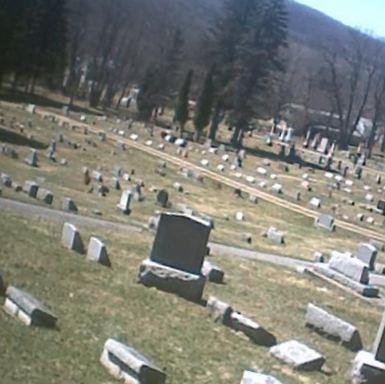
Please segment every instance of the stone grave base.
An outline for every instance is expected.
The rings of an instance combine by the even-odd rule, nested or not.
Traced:
[[[315,271],[344,285],[365,297],[378,297],[379,293],[379,289],[370,285],[362,284],[353,280],[338,272],[333,270],[326,265],[322,263],[315,263],[314,268]]]
[[[138,279],[139,282],[148,287],[155,287],[163,291],[164,291],[176,294],[190,301],[198,302],[201,300],[206,280],[206,278],[202,275],[197,275],[169,267],[152,261],[147,259],[142,262],[140,267]]]
[[[364,351],[360,351],[356,356],[353,363],[352,376],[352,384],[380,384],[385,383],[385,364],[381,362],[375,360],[374,356],[372,353]]]

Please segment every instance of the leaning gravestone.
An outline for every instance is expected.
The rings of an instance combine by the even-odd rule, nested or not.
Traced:
[[[78,212],[78,209],[74,201],[70,198],[66,197],[67,198],[63,198],[62,203],[62,209],[66,211],[73,212]]]
[[[298,370],[309,371],[320,370],[325,362],[325,358],[321,354],[305,345],[295,340],[291,340],[272,347],[270,349],[270,353],[278,359]]]
[[[362,347],[362,341],[359,332],[356,327],[318,307],[310,303],[309,303],[307,308],[306,319],[306,326],[313,328],[329,337],[339,340],[350,349],[354,351],[359,351]]]
[[[166,213],[162,213],[160,218],[150,257],[142,263],[139,273],[139,282],[147,286],[154,286],[162,290],[174,293],[192,301],[200,301],[201,299],[206,279],[201,273],[202,266],[207,249],[207,245],[211,229],[210,223],[192,216],[182,214]]]
[[[107,369],[109,373],[117,379],[122,380],[126,383],[135,384],[164,384],[166,379],[165,373],[163,372],[145,357],[132,348],[113,339],[109,339],[105,342],[103,351],[100,360],[101,364]]]
[[[63,246],[78,253],[83,254],[84,252],[84,248],[82,240],[78,231],[76,227],[73,225],[69,223],[65,223],[63,227],[62,237],[61,241]]]
[[[385,383],[385,314],[384,314],[374,343],[373,352],[369,352],[362,350],[356,356],[353,363],[352,376],[352,384],[381,384]]]
[[[16,318],[28,326],[54,327],[56,323],[57,319],[48,308],[31,295],[13,286],[9,286],[6,291],[6,299],[4,305],[4,309],[7,313]]]
[[[377,249],[374,245],[367,243],[361,243],[356,254],[356,257],[368,266],[371,271],[375,270],[374,269],[377,256]]]
[[[319,228],[325,229],[332,232],[333,231],[335,231],[334,217],[325,214],[321,214],[318,218],[315,219],[315,226]]]
[[[117,208],[125,214],[129,214],[131,212],[130,207],[131,202],[133,194],[132,193],[130,190],[124,190],[121,195],[120,201],[118,205],[117,204]]]
[[[240,384],[282,384],[281,382],[272,376],[263,374],[248,370],[243,371],[243,376],[241,381]]]
[[[87,254],[87,259],[89,260],[98,262],[103,265],[106,266],[110,267],[111,265],[107,252],[106,246],[105,245],[102,241],[95,237],[91,237],[90,240],[88,247]]]

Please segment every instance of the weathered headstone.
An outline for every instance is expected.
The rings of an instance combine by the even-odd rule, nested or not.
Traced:
[[[133,194],[132,193],[130,190],[124,190],[121,195],[120,201],[118,205],[117,204],[117,208],[125,214],[129,214],[131,212],[130,207],[131,202]]]
[[[51,328],[55,326],[57,319],[55,315],[43,304],[30,294],[15,287],[9,286],[6,291],[6,299],[4,305],[4,309],[7,313],[23,322],[26,326],[39,326]]]
[[[356,257],[367,265],[371,271],[374,270],[376,260],[377,256],[377,249],[375,246],[368,243],[361,243],[356,254]]]
[[[109,339],[105,342],[103,351],[100,360],[101,364],[106,368],[111,375],[120,380],[124,380],[125,383],[130,384],[164,384],[166,379],[166,374],[157,367],[145,357],[132,348],[113,339]]]
[[[356,327],[345,321],[312,304],[310,302],[307,307],[306,320],[306,326],[313,328],[323,334],[341,341],[345,345],[351,350],[356,351],[362,349],[362,341],[359,332]]]
[[[25,159],[25,163],[33,167],[37,167],[38,165],[38,160],[37,151],[34,149],[30,149],[28,154],[26,158]]]
[[[71,198],[67,197],[66,197],[62,199],[62,209],[66,211],[73,212],[78,212],[78,209],[75,203]]]
[[[270,349],[270,353],[278,359],[298,370],[309,371],[320,370],[325,362],[325,358],[321,354],[305,345],[295,340],[291,340],[272,347]]]
[[[99,239],[95,237],[91,237],[89,243],[87,253],[87,259],[89,260],[98,262],[103,265],[110,267],[111,265],[107,252],[107,250],[105,244]]]
[[[29,197],[36,198],[39,187],[38,184],[33,181],[28,181],[30,180],[26,181],[25,182],[23,186],[23,190]]]
[[[325,214],[321,214],[318,218],[315,219],[315,223],[316,227],[317,227],[328,230],[329,231],[333,231],[335,230],[334,217]]]
[[[62,236],[62,240],[61,238],[62,245],[69,249],[81,254],[85,253],[84,252],[84,248],[82,240],[80,236],[80,234],[75,226],[69,223],[65,223],[63,227]]]
[[[160,216],[159,223],[149,260],[145,260],[140,267],[139,277],[139,281],[146,286],[154,286],[162,290],[175,293],[187,299],[194,301],[200,301],[204,289],[205,279],[201,272],[202,267],[207,248],[207,244],[211,228],[210,223],[192,216],[182,214],[164,213]]]
[[[241,381],[240,384],[282,384],[281,382],[272,376],[263,374],[248,370],[243,371],[243,376]]]

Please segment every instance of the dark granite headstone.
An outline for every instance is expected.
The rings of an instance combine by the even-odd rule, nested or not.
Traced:
[[[180,214],[165,213],[161,215],[150,258],[152,261],[193,274],[200,274],[206,252],[207,245],[211,228],[209,223],[191,216]]]
[[[168,206],[169,196],[168,192],[164,189],[159,191],[156,197],[157,201],[158,204],[164,208],[165,208]]]

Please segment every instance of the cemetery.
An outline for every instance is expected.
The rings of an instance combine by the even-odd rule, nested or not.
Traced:
[[[67,115],[37,107],[23,109],[7,103],[0,103],[5,124],[15,117],[21,127],[27,120],[32,122],[20,135],[29,134],[49,148],[49,157],[44,149],[31,150],[29,146],[5,143],[17,156],[6,156],[10,149],[0,154],[1,197],[51,210],[58,219],[63,211],[71,215],[60,221],[5,212],[1,214],[1,275],[4,287],[4,311],[0,313],[1,335],[9,346],[0,361],[15,366],[5,379],[9,382],[17,381],[36,365],[36,357],[60,361],[59,365],[48,364],[41,368],[47,378],[65,375],[72,382],[116,379],[135,383],[222,382],[227,383],[272,382],[293,384],[310,382],[339,384],[347,377],[357,384],[363,377],[383,376],[381,305],[385,283],[383,245],[385,241],[382,213],[373,204],[382,197],[376,174],[366,168],[360,179],[350,176],[283,161],[275,142],[266,145],[259,133],[247,139],[249,144],[270,153],[268,160],[261,154],[236,153],[227,147],[216,148],[189,142],[163,139],[161,127],[151,137],[140,123],[134,123],[125,137],[113,132],[126,132],[124,121],[114,118],[101,119],[89,114],[85,120],[73,112]],[[210,252],[211,243],[225,244],[249,252],[261,252],[307,263],[305,267],[290,268],[238,257]],[[98,218],[106,222],[100,229],[72,223],[70,218]],[[24,365],[17,364],[18,344],[14,336],[20,332],[27,342]],[[108,222],[138,227],[138,232],[130,233],[109,228]],[[39,336],[19,328],[23,323],[39,330]],[[313,153],[296,151],[311,165]],[[31,382],[41,383],[42,374],[32,374]],[[317,153],[324,153],[325,140]],[[116,148],[115,141],[125,145]],[[82,365],[75,369],[77,359]]]

